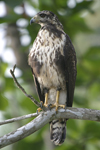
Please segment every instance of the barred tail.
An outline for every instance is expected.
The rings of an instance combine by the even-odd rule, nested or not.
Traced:
[[[56,145],[61,145],[64,141],[66,137],[66,119],[61,119],[59,120],[54,120],[51,122],[50,123],[50,129],[51,141]]]

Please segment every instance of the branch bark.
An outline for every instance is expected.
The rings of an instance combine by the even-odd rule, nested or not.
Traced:
[[[30,117],[35,117],[39,115],[38,113],[32,113],[34,114],[30,114],[18,117],[5,120],[1,122],[0,121],[0,125],[2,125],[14,122],[19,121],[25,119],[32,118]]]
[[[56,109],[49,110],[45,112],[42,113],[33,120],[24,126],[23,126],[19,128],[15,131],[7,134],[7,135],[2,136],[0,139],[0,148],[4,147],[8,145],[16,142],[26,137],[35,132],[51,121],[51,120],[59,118],[76,119],[86,120],[99,121],[100,121],[100,110],[95,110],[83,108],[73,108],[68,107],[65,111],[65,109],[59,109],[56,115],[55,110]]]

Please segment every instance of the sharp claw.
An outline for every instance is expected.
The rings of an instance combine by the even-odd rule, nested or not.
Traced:
[[[56,112],[57,112],[59,107],[65,109],[67,107],[64,105],[56,104],[56,103],[52,106],[57,108],[55,108]]]
[[[38,112],[38,108],[36,112],[38,115],[39,110]]]
[[[41,111],[42,109],[40,107],[37,109],[37,113]]]
[[[43,102],[42,101],[40,102],[41,108],[43,108]]]
[[[52,104],[48,104],[48,106],[47,106],[50,111],[51,109]]]

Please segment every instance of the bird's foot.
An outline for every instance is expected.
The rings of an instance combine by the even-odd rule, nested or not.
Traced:
[[[41,100],[40,104],[41,106],[37,109],[37,113],[41,111],[43,107],[43,102]]]
[[[48,93],[45,93],[45,100],[44,104],[42,103],[44,105],[41,105],[47,108],[48,108]]]
[[[60,90],[57,90],[56,101],[55,103],[50,106],[51,108],[55,107],[56,108],[56,112],[57,112],[59,107],[63,108],[67,107],[65,105],[61,104],[59,104],[59,100]]]
[[[49,109],[48,104],[48,93],[45,93],[45,100],[44,105],[42,101],[41,100],[40,105],[42,106],[37,109],[37,113],[41,111],[43,108],[43,106],[47,108],[48,107]]]
[[[50,108],[51,108],[55,107],[57,109],[55,109],[57,113],[59,107],[64,108],[64,110],[66,106],[61,104],[55,103],[53,104],[51,104]]]

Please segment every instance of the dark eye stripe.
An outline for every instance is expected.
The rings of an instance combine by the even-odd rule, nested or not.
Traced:
[[[44,18],[45,16],[45,14],[40,14],[40,17]]]

